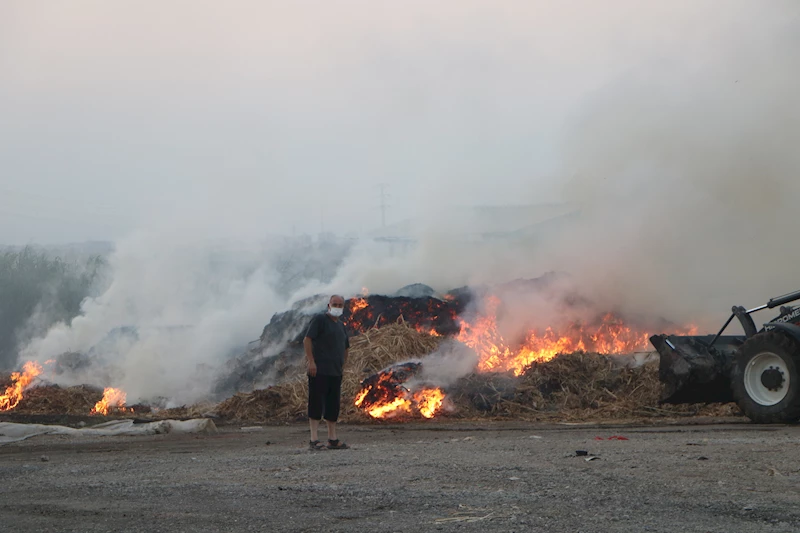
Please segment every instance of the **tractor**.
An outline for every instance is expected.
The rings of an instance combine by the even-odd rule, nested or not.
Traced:
[[[735,401],[746,416],[756,423],[780,423],[797,421],[800,417],[800,307],[787,305],[800,299],[800,290],[769,300],[766,304],[750,309],[734,305],[730,316],[717,334],[700,336],[654,335],[649,339],[659,354],[659,377],[664,387],[661,402],[670,404],[727,402]],[[752,315],[762,310],[779,308],[779,315],[758,328]],[[741,325],[744,335],[724,335],[725,331],[735,318]]]

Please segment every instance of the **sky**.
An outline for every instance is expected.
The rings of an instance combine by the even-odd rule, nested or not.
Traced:
[[[117,240],[155,219],[166,226],[198,215],[217,219],[225,235],[331,231],[360,233],[380,225],[380,183],[387,183],[388,223],[443,205],[530,204],[562,200],[565,171],[560,144],[569,124],[596,93],[625,74],[648,65],[701,61],[720,33],[741,22],[748,2],[677,1],[668,3],[569,1],[316,1],[182,1],[140,2],[3,0],[0,9],[0,243],[11,244]],[[782,16],[790,3],[773,2],[764,17]]]

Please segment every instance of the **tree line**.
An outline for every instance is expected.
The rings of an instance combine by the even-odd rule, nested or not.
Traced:
[[[49,327],[60,321],[67,322],[79,314],[83,300],[91,294],[92,289],[106,265],[105,258],[96,255],[83,259],[64,259],[29,246],[18,250],[8,249],[0,253],[0,371],[13,369],[17,364],[18,350],[35,336],[45,333]]]

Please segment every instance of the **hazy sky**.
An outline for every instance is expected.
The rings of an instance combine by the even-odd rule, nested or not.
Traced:
[[[318,231],[323,221],[327,230],[354,231],[370,229],[380,222],[378,182],[390,183],[390,221],[439,205],[529,203],[558,199],[564,162],[559,160],[559,138],[589,97],[623,75],[659,65],[696,63],[725,43],[717,38],[749,20],[740,13],[754,3],[730,0],[658,2],[624,1],[361,1],[70,1],[0,0],[0,243],[59,242],[119,238],[154,218],[170,225],[173,216],[233,223],[228,228],[263,227],[263,232]],[[770,2],[763,17],[781,17],[790,3]]]

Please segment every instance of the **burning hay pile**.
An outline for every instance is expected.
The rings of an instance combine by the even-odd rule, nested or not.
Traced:
[[[572,421],[692,416],[730,416],[739,414],[735,404],[715,405],[658,406],[662,384],[658,381],[658,363],[652,362],[633,368],[623,366],[612,356],[590,353],[562,354],[546,362],[534,362],[519,375],[512,371],[471,373],[444,388],[445,397],[441,407],[426,413],[423,405],[416,406],[419,397],[437,389],[423,388],[408,391],[407,400],[386,397],[383,403],[360,409],[355,406],[367,390],[361,383],[378,383],[380,377],[399,372],[411,380],[417,367],[425,367],[425,356],[433,352],[441,345],[443,338],[418,331],[403,322],[368,331],[352,339],[350,355],[342,386],[342,421],[361,422],[373,419],[405,420],[415,418],[447,417],[474,418],[480,417]],[[246,394],[240,393],[219,404],[215,411],[222,419],[264,423],[303,420],[306,412],[307,383],[305,374],[299,371],[293,378],[276,386]],[[421,359],[421,364],[398,364]],[[418,409],[411,409],[412,401]]]
[[[29,362],[24,365],[22,370],[0,378],[0,412],[12,411],[16,414],[27,415],[51,414],[84,416],[88,415],[133,414],[134,408],[125,406],[126,394],[122,390],[114,388],[102,389],[86,385],[82,385],[63,388],[55,384],[37,383],[37,379],[43,371],[42,365],[34,362]],[[136,406],[136,412],[150,412],[149,406]],[[46,364],[53,363],[49,360]]]
[[[103,390],[85,385],[64,388],[54,385],[47,385],[32,388],[27,391],[15,410],[16,413],[27,414],[50,414],[55,413],[67,415],[87,415],[103,397]]]
[[[353,402],[361,387],[361,381],[384,368],[398,362],[421,357],[435,351],[443,337],[420,332],[408,325],[401,319],[396,323],[369,330],[358,336],[352,338],[348,361],[342,383],[342,405],[341,418],[346,421],[364,417],[357,410]],[[303,369],[298,366],[294,376],[279,385],[247,394],[239,393],[219,404],[215,412],[224,419],[248,421],[295,420],[304,417],[307,409],[307,379]]]
[[[730,406],[659,406],[662,389],[655,362],[632,368],[624,366],[618,355],[650,351],[650,330],[686,334],[693,327],[645,321],[640,317],[631,323],[612,313],[600,313],[581,299],[550,302],[564,312],[563,320],[550,326],[526,321],[515,328],[505,327],[501,318],[516,315],[503,307],[504,294],[514,301],[535,300],[554,280],[547,277],[527,282],[517,281],[496,292],[456,290],[441,296],[368,296],[349,299],[342,320],[351,337],[349,357],[343,378],[341,419],[348,421],[449,417],[486,417],[555,420],[627,419],[695,415],[733,415],[737,408]],[[62,388],[41,384],[42,365],[30,361],[0,389],[0,411],[148,417],[214,415],[221,421],[262,423],[304,420],[306,415],[307,387],[302,340],[318,299],[312,299],[275,316],[244,354],[229,361],[230,367],[214,393],[228,399],[215,406],[207,404],[166,409],[145,405],[127,406],[125,391],[107,387],[102,392],[88,387]],[[262,383],[278,383],[265,389]]]
[[[505,339],[497,319],[503,315],[503,291],[527,298],[543,292],[553,281],[545,276],[530,283],[514,283],[496,293],[483,291],[481,302],[468,310],[464,304],[471,299],[453,293],[440,300],[436,298],[377,297],[349,299],[344,324],[352,332],[350,358],[343,377],[341,419],[348,421],[365,421],[373,419],[404,419],[440,416],[545,419],[646,418],[692,414],[731,414],[736,408],[710,408],[694,406],[659,407],[661,388],[655,363],[626,369],[614,355],[650,351],[648,326],[629,324],[612,313],[600,313],[554,328],[528,329],[523,338]],[[277,385],[249,393],[239,393],[220,404],[215,412],[224,419],[255,422],[304,420],[308,387],[302,355],[302,327],[286,325],[307,321],[307,314],[274,316],[261,338],[281,338],[289,329],[299,332],[287,351]],[[478,359],[460,370],[432,376],[433,351],[440,360],[452,343],[469,350]],[[587,303],[580,299],[563,303],[573,311],[586,311]],[[653,323],[651,327],[685,333],[693,328]]]

